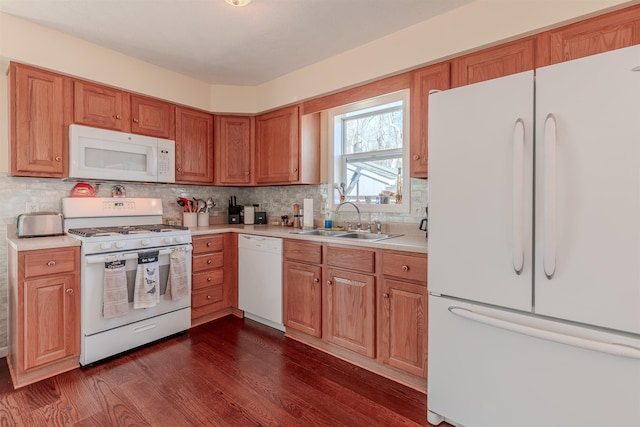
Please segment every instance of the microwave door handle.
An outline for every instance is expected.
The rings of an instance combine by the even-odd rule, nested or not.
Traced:
[[[147,163],[147,170],[149,171],[149,175],[154,176],[152,177],[157,177],[158,169],[158,156],[157,154],[158,150],[158,146],[152,146],[148,148]]]

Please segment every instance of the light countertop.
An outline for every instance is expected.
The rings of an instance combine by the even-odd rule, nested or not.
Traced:
[[[8,226],[7,235],[7,239],[8,245],[12,247],[17,251],[23,251],[47,249],[66,247],[79,246],[81,244],[80,240],[64,235],[60,236],[40,237],[18,238],[14,230],[9,230]]]
[[[321,242],[354,246],[367,247],[421,253],[427,254],[427,241],[424,232],[416,232],[406,233],[400,236],[374,242],[363,239],[351,239],[314,235],[295,234],[295,230],[291,227],[264,225],[244,225],[223,224],[200,227],[194,227],[190,228],[193,236],[215,233],[220,233],[231,232],[264,236]]]

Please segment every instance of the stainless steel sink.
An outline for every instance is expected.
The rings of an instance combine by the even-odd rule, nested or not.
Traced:
[[[383,233],[363,232],[350,232],[343,234],[336,236],[337,237],[344,238],[365,239],[369,241],[376,241],[383,240],[395,237],[401,236],[401,234],[387,234]]]
[[[333,230],[317,229],[314,230],[303,230],[293,231],[292,234],[309,235],[332,236],[336,237],[349,233],[345,230]]]
[[[343,238],[364,239],[370,242],[388,239],[400,236],[403,234],[392,234],[378,233],[363,231],[330,230],[320,229],[315,229],[313,230],[300,230],[292,231],[293,234],[308,235],[315,235],[329,237]]]

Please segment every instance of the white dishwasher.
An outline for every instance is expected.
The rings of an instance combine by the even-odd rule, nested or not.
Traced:
[[[239,308],[244,311],[246,317],[282,331],[286,330],[283,324],[282,258],[283,246],[282,239],[252,235],[240,234],[238,239],[239,301]]]

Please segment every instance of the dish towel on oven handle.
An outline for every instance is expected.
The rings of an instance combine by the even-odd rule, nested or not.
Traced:
[[[165,299],[177,300],[187,296],[189,296],[186,254],[185,248],[173,248],[170,255],[170,266],[169,273],[165,295]]]
[[[159,281],[159,251],[155,250],[138,254],[138,264],[134,289],[134,295],[133,308],[136,309],[153,307],[159,303],[160,286]]]
[[[109,258],[105,264],[103,291],[103,318],[109,318],[119,316],[126,314],[129,310],[127,282],[125,267],[126,261],[119,256],[114,256]]]

